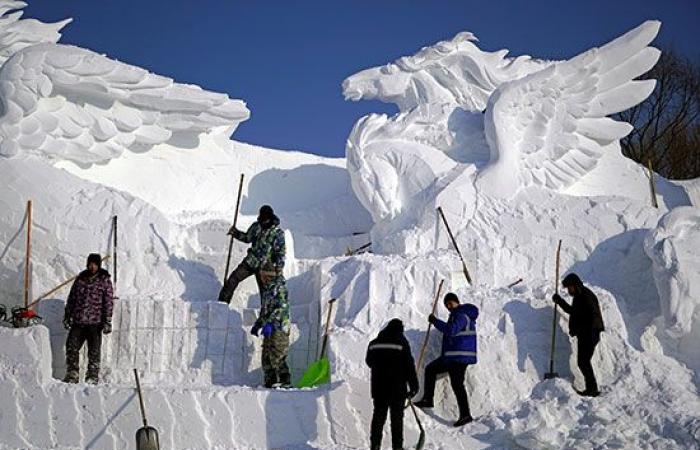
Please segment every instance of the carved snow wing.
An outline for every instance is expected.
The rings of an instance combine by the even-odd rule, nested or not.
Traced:
[[[659,21],[649,21],[602,47],[592,49],[570,60],[558,63],[541,71],[499,87],[489,101],[485,118],[486,135],[491,152],[491,166],[484,170],[478,181],[480,189],[491,195],[510,196],[522,187],[535,184],[558,190],[568,187],[594,168],[605,146],[627,135],[632,129],[631,125],[610,119],[605,116],[625,110],[644,100],[655,88],[655,80],[632,81],[649,70],[658,60],[661,51],[647,46],[657,35],[660,25]]]
[[[196,86],[176,83],[171,79],[150,73],[146,70],[117,61],[84,49],[55,43],[61,35],[57,31],[69,21],[48,25],[32,20],[18,20],[21,12],[0,18],[0,53],[6,60],[0,69],[0,97],[3,106],[0,118],[0,155],[10,157],[20,153],[35,154],[50,160],[70,160],[81,165],[105,163],[121,154],[124,150],[145,151],[154,145],[173,140],[183,147],[195,147],[199,134],[215,131],[231,134],[239,123],[248,119],[249,113],[243,101],[230,99],[227,95],[205,91]],[[20,2],[0,2],[0,13],[4,14],[11,9],[25,6]],[[24,30],[31,39],[17,35]]]

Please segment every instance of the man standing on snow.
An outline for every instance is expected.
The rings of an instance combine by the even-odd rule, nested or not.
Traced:
[[[443,333],[442,350],[441,356],[426,366],[424,378],[424,388],[423,399],[414,404],[421,408],[432,408],[436,379],[439,374],[448,373],[453,391],[458,403],[460,417],[453,425],[457,427],[470,423],[473,419],[470,412],[467,393],[463,383],[467,366],[477,362],[477,345],[476,322],[479,312],[477,307],[472,304],[461,305],[457,296],[453,293],[447,293],[444,298],[444,304],[450,313],[448,321],[444,322],[436,318],[432,313],[429,317],[429,322],[439,331]]]
[[[102,334],[109,334],[112,330],[111,322],[113,307],[113,289],[109,273],[101,267],[102,256],[93,253],[88,256],[87,263],[87,269],[80,273],[73,284],[66,304],[63,322],[66,329],[70,330],[66,342],[66,364],[67,370],[64,381],[70,383],[79,383],[79,353],[83,345],[87,340],[88,352],[88,364],[85,382],[92,384],[98,384],[99,378]]]
[[[600,333],[605,329],[597,297],[591,290],[584,286],[580,278],[572,272],[563,279],[562,284],[573,298],[571,306],[558,294],[554,294],[552,298],[555,303],[561,307],[563,311],[570,315],[569,324],[569,335],[577,337],[577,364],[585,379],[585,391],[577,391],[580,395],[594,397],[600,394],[591,362],[595,349],[600,340]]]
[[[264,206],[261,210],[261,232],[245,259],[244,263],[259,273],[261,288],[261,300],[262,306],[260,314],[250,332],[257,337],[261,331],[263,336],[262,367],[264,374],[264,386],[270,388],[276,386],[291,387],[291,375],[286,361],[289,347],[290,316],[289,311],[288,291],[283,271],[285,263],[286,247],[284,233],[279,226],[279,220],[272,212],[272,208]],[[271,218],[267,218],[267,214],[271,214]]]
[[[365,361],[371,369],[371,393],[374,405],[371,427],[370,441],[372,450],[379,450],[381,446],[383,428],[390,410],[391,416],[392,449],[403,449],[403,418],[406,399],[414,397],[419,388],[415,365],[410,346],[404,335],[404,326],[400,319],[392,319],[376,338],[369,343]]]
[[[232,226],[228,233],[238,240],[251,245],[245,258],[229,276],[219,294],[218,302],[230,303],[235,290],[240,282],[252,275],[255,275],[261,297],[262,298],[263,287],[259,272],[261,263],[258,257],[253,253],[260,238],[264,231],[279,225],[280,221],[274,213],[272,206],[265,205],[260,208],[257,221],[252,224],[245,233]]]

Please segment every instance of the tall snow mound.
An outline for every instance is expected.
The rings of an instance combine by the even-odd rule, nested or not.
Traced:
[[[351,76],[343,86],[348,99],[377,98],[399,104],[399,115],[363,117],[348,139],[347,160],[261,148],[227,139],[248,113],[242,102],[161,77],[85,50],[56,44],[62,25],[20,19],[22,2],[0,1],[0,148],[0,295],[4,304],[21,302],[26,199],[34,200],[31,295],[32,299],[82,269],[87,252],[111,252],[111,216],[119,216],[119,260],[114,332],[104,339],[102,386],[63,385],[65,331],[61,323],[66,291],[59,291],[38,306],[46,325],[23,330],[0,329],[0,396],[0,448],[128,448],[140,423],[129,369],[142,369],[151,422],[160,430],[164,448],[307,449],[366,449],[371,409],[364,356],[367,342],[393,317],[402,317],[415,352],[423,340],[432,296],[440,278],[463,299],[479,305],[479,363],[467,370],[467,385],[476,422],[459,431],[446,426],[457,410],[447,383],[440,383],[436,412],[424,416],[429,449],[542,448],[696,448],[700,433],[700,403],[697,392],[697,267],[698,213],[697,206],[698,180],[676,184],[659,178],[660,209],[652,208],[644,169],[621,157],[617,140],[629,128],[605,116],[644,98],[652,85],[632,80],[654,64],[659,52],[649,46],[658,30],[659,22],[648,22],[614,41],[570,60],[553,62],[479,51],[471,34],[464,33],[387,66]],[[260,342],[248,333],[260,306],[253,279],[241,284],[230,306],[214,302],[221,284],[239,174],[245,173],[239,227],[251,224],[261,203],[272,204],[286,229],[293,338],[289,358],[295,379],[316,359],[329,298],[337,298],[329,349],[334,382],[318,389],[290,392],[260,389]],[[552,309],[554,248],[563,239],[562,272],[577,271],[599,297],[607,327],[594,362],[605,394],[599,399],[580,398],[571,387],[581,383],[564,316],[557,322],[555,365],[562,379],[541,382],[548,364]],[[434,210],[443,207],[475,281],[465,285],[460,263]],[[342,256],[346,249],[371,242],[374,254]],[[440,335],[431,335],[428,358],[438,355]],[[417,427],[407,418],[407,444],[417,439]],[[235,244],[232,263],[242,259],[246,246]]]

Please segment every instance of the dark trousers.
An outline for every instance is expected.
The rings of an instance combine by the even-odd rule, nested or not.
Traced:
[[[459,409],[460,418],[470,416],[470,411],[468,401],[468,396],[464,384],[465,373],[468,364],[464,363],[456,362],[440,357],[426,366],[424,380],[424,390],[423,399],[432,403],[434,395],[435,386],[438,375],[448,373],[452,389],[456,397]]]
[[[391,423],[392,449],[403,449],[403,421],[405,401],[407,399],[399,397],[394,399],[388,398],[373,398],[374,408],[371,425],[371,430],[370,441],[372,449],[381,447],[383,428],[386,422],[388,412],[390,411],[391,415]]]
[[[255,275],[256,280],[261,297],[262,295],[262,282],[259,273],[252,270],[243,262],[241,262],[228,277],[219,294],[219,301],[221,302],[230,303],[236,288],[241,282],[252,275]]]
[[[88,364],[86,378],[97,381],[99,377],[101,353],[102,331],[102,324],[90,325],[82,325],[74,324],[70,329],[66,343],[66,367],[67,369],[66,378],[71,379],[77,382],[79,377],[79,353],[84,343],[87,342],[88,350]]]
[[[591,362],[595,349],[600,340],[600,332],[595,331],[588,334],[577,336],[577,364],[584,377],[586,391],[598,391],[598,387],[597,383]]]

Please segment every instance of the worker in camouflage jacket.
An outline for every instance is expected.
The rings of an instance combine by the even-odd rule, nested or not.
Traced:
[[[230,303],[235,290],[240,282],[254,274],[262,299],[262,281],[260,277],[261,259],[264,255],[265,249],[266,248],[260,240],[263,233],[272,228],[278,226],[280,222],[273,210],[269,205],[265,205],[260,208],[258,217],[256,222],[251,225],[245,233],[232,226],[228,233],[235,239],[242,242],[251,244],[244,259],[228,277],[219,294],[218,300],[221,302]]]
[[[87,341],[88,351],[88,365],[85,381],[91,384],[98,384],[99,378],[102,334],[109,334],[112,330],[111,322],[113,309],[113,288],[109,273],[101,267],[102,257],[98,254],[89,254],[87,261],[87,269],[81,272],[73,283],[66,304],[63,322],[65,327],[69,332],[66,343],[66,374],[64,381],[70,383],[79,383],[79,354],[83,344]]]
[[[286,249],[284,234],[278,219],[273,221],[272,225],[263,231],[246,258],[247,264],[258,269],[262,286],[261,299],[262,306],[260,314],[250,332],[257,337],[261,333],[263,337],[262,365],[264,376],[264,385],[269,388],[274,386],[291,387],[291,378],[287,361],[289,342],[290,320],[288,294],[285,277],[283,273]]]

